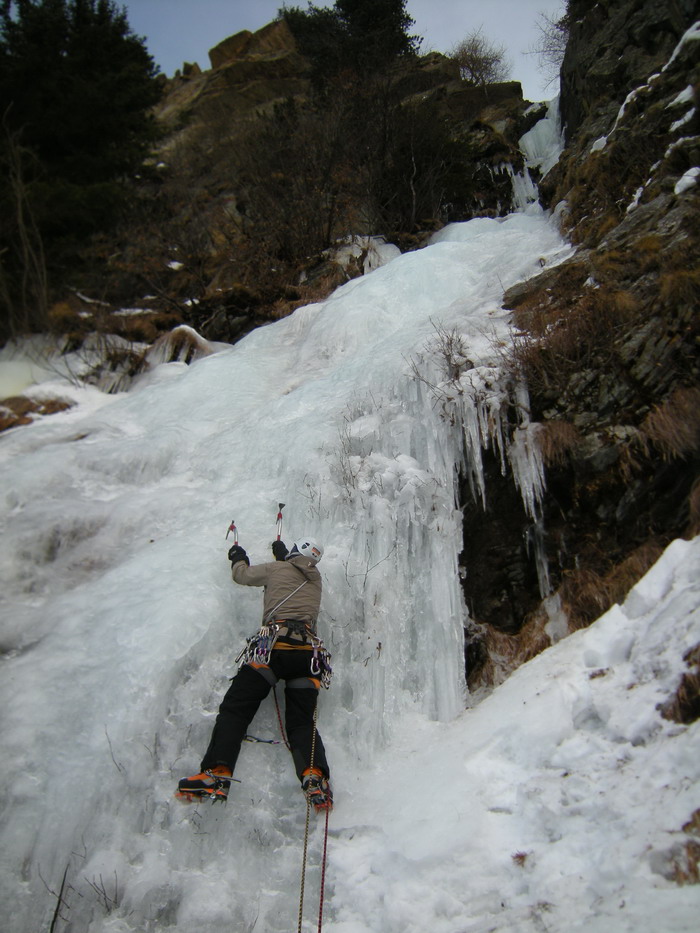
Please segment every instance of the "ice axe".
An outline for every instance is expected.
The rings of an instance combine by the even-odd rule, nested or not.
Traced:
[[[234,545],[238,546],[238,535],[236,526],[234,520],[232,520],[227,531],[226,538],[227,540],[230,533],[233,532],[234,536]]]
[[[277,540],[279,541],[281,540],[282,520],[282,509],[286,506],[283,502],[278,503],[277,524]]]

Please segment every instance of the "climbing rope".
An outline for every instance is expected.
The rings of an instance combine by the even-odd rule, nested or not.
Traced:
[[[324,900],[325,880],[327,853],[328,831],[330,810],[326,809],[325,814],[325,823],[323,849],[321,868],[320,895],[319,904],[318,933],[321,933],[322,927]]]
[[[308,850],[308,842],[312,801],[307,797],[307,802],[303,848],[298,921],[298,929],[297,933],[301,933],[305,890],[305,880]],[[322,932],[322,925],[325,890],[325,877],[326,873],[329,818],[330,811],[326,809],[322,857],[318,923],[318,933]],[[291,747],[287,738],[283,723],[280,707],[275,687],[273,687],[273,695],[282,739],[287,748],[291,753]],[[314,767],[317,730],[318,703],[314,709],[312,741],[309,768]]]
[[[300,898],[298,920],[298,933],[301,933],[305,885],[305,878],[307,858],[309,827],[310,820],[311,800],[307,797],[307,803],[305,824],[300,891]],[[317,719],[318,703],[314,710],[312,739],[309,769],[314,768],[315,751],[317,728],[316,729]]]
[[[297,933],[301,933],[304,899],[306,866],[307,862],[309,827],[310,823],[311,801],[307,796],[307,802],[301,876],[298,927]],[[321,868],[318,923],[317,932],[321,933],[322,929],[325,888],[329,818],[330,810],[326,809],[325,814],[325,822]],[[312,742],[309,769],[313,768],[314,764],[317,730],[317,718],[318,706],[314,709]]]
[[[291,754],[291,747],[288,741],[284,727],[275,685],[273,687],[273,694],[281,735],[284,743]],[[315,718],[314,720],[314,742],[315,740]]]

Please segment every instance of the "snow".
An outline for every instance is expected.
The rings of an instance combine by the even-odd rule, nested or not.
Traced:
[[[552,597],[548,611],[558,644],[523,667],[478,706],[465,694],[462,627],[467,621],[457,563],[463,532],[456,471],[469,475],[476,498],[486,499],[481,448],[492,445],[519,488],[536,526],[544,479],[523,388],[505,386],[498,365],[500,347],[511,337],[503,290],[572,254],[553,220],[531,203],[522,214],[449,225],[426,248],[399,256],[229,348],[214,345],[191,364],[159,362],[127,392],[110,396],[55,373],[42,390],[67,392],[76,406],[0,437],[0,604],[2,608],[2,822],[0,918],[5,933],[52,929],[104,933],[289,931],[297,918],[305,807],[284,746],[245,745],[227,808],[185,807],[171,799],[178,778],[197,768],[238,651],[260,622],[260,593],[231,584],[225,534],[232,517],[253,562],[269,559],[279,501],[285,501],[283,539],[311,533],[324,544],[321,633],[333,655],[334,682],[321,699],[319,723],[333,771],[336,807],[331,817],[324,929],[338,933],[473,933],[556,930],[695,931],[700,888],[675,884],[672,867],[682,859],[683,825],[698,806],[699,728],[664,721],[656,708],[678,688],[687,649],[700,642],[700,541],[676,541],[627,599],[586,630],[564,639],[561,609]],[[322,828],[314,822],[309,843],[304,931],[316,929]],[[271,700],[252,724],[254,735],[274,739],[279,729]],[[523,415],[510,445],[503,425],[512,392]],[[63,905],[53,919],[64,873]]]
[[[667,70],[675,60],[683,51],[690,42],[700,41],[700,19],[688,28],[678,43],[668,62],[663,66],[662,71]]]
[[[666,106],[666,110],[682,104],[691,102],[694,98],[694,94],[692,85],[689,85],[677,94],[678,95],[670,102]]]
[[[674,187],[674,193],[677,195],[681,194],[693,187],[697,184],[697,179],[700,174],[700,167],[693,167],[684,173]]]
[[[670,132],[674,132],[692,120],[695,114],[695,108],[691,108],[684,116],[680,118],[672,124],[670,128]]]

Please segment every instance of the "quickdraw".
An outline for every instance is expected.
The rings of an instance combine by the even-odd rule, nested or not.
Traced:
[[[277,642],[282,627],[290,627],[289,622],[281,624],[275,623],[262,626],[258,633],[246,640],[246,644],[237,657],[235,663],[241,667],[247,664],[269,665],[271,653]],[[306,643],[312,645],[312,655],[310,665],[310,672],[312,676],[318,678],[325,689],[329,689],[332,676],[331,655],[325,647],[322,640],[305,628],[304,632]]]
[[[325,689],[329,689],[333,672],[331,665],[331,655],[323,645],[319,638],[319,645],[314,647],[310,668],[312,675],[319,678],[321,684]]]

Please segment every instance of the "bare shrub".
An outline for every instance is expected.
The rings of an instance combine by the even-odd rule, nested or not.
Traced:
[[[570,19],[566,13],[558,18],[547,13],[540,12],[535,23],[539,36],[535,43],[530,47],[529,52],[537,56],[538,60],[538,68],[547,80],[546,87],[558,78],[568,41],[570,26]]]
[[[698,451],[700,447],[700,388],[696,387],[676,389],[668,399],[653,409],[642,422],[641,429],[642,438],[655,446],[666,459],[681,458]]]
[[[484,36],[481,28],[468,35],[451,49],[448,55],[459,63],[461,76],[467,83],[482,86],[507,80],[511,72],[511,64],[506,57],[506,47],[492,42]]]
[[[465,369],[473,367],[473,364],[468,355],[468,347],[462,334],[454,328],[449,330],[441,324],[433,324],[436,336],[433,345],[435,352],[438,357],[446,379],[453,382],[458,380]]]

